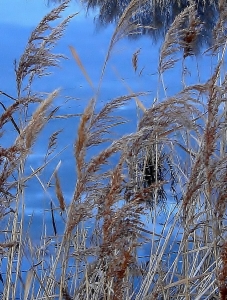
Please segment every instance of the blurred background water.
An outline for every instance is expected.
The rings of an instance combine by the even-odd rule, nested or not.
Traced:
[[[78,53],[81,60],[95,87],[97,88],[112,35],[115,28],[114,22],[106,22],[104,26],[97,26],[97,21],[99,14],[97,7],[88,11],[78,2],[72,1],[69,6],[62,15],[62,19],[73,13],[79,12],[70,22],[63,36],[52,52],[64,54],[68,59],[60,61],[60,68],[51,68],[51,74],[34,82],[33,91],[42,92],[44,97],[55,89],[60,87],[60,95],[53,104],[60,107],[57,114],[61,116],[65,114],[81,114],[94,93],[70,53],[69,46],[73,46]],[[133,92],[148,92],[140,99],[146,107],[151,106],[157,94],[158,86],[158,74],[157,70],[160,50],[163,40],[161,36],[155,39],[148,35],[138,34],[138,38],[124,38],[117,43],[112,52],[106,68],[97,101],[97,110],[101,108],[103,104],[112,99],[129,93],[128,87]],[[1,0],[0,7],[1,53],[0,61],[1,85],[0,90],[16,98],[16,89],[14,69],[14,60],[18,62],[25,48],[28,39],[32,31],[46,14],[58,4],[53,1],[9,0]],[[48,139],[53,132],[61,129],[56,152],[62,152],[55,157],[44,171],[41,179],[43,183],[47,183],[60,160],[62,162],[59,171],[63,192],[67,202],[71,199],[76,182],[75,165],[73,154],[73,145],[77,135],[78,116],[66,119],[58,118],[50,122],[40,135],[27,162],[26,174],[31,174],[31,168],[35,169],[43,164],[48,143]],[[161,88],[159,92],[159,97],[171,96],[180,91],[185,84],[191,84],[201,82],[205,82],[213,70],[212,57],[203,54],[203,45],[196,56],[186,58],[182,69],[181,62],[164,74],[165,91]],[[47,209],[47,218],[50,218],[50,199],[55,200],[51,189],[46,193],[35,176],[30,182],[26,192],[26,216],[33,216],[33,224],[40,224],[43,217],[43,208]],[[136,104],[133,99],[116,113],[127,119],[128,123],[120,126],[116,132],[116,137],[135,131],[138,120]],[[2,146],[9,143],[15,138],[16,133],[13,127],[8,127],[7,140],[2,140]],[[138,60],[138,69],[136,73],[132,64],[132,55],[140,49]],[[7,107],[10,103],[9,99],[1,95],[1,100]],[[186,75],[186,83],[181,81],[183,71]],[[95,155],[101,148],[97,148],[89,155]],[[54,229],[50,226],[46,228],[50,232]]]
[[[100,16],[97,7],[88,11],[79,2],[71,1],[68,9],[62,14],[63,18],[73,13],[78,12],[69,24],[63,36],[52,52],[64,54],[68,59],[60,61],[60,68],[52,68],[50,75],[35,81],[33,91],[41,92],[44,96],[55,89],[60,87],[60,96],[56,99],[55,104],[60,107],[57,115],[72,114],[80,114],[94,94],[72,56],[69,49],[70,45],[74,47],[78,53],[81,60],[95,87],[98,87],[101,73],[115,25],[113,21],[106,22],[103,27],[97,26],[97,20]],[[140,99],[146,107],[151,106],[157,94],[158,86],[158,74],[157,70],[160,50],[163,40],[161,36],[155,39],[150,35],[138,34],[138,38],[124,38],[115,45],[107,65],[97,101],[97,111],[105,103],[112,99],[129,93],[128,86],[132,92],[147,92],[148,94]],[[57,6],[56,1],[8,0],[2,0],[0,4],[0,19],[1,41],[0,73],[1,83],[0,90],[16,98],[16,89],[14,69],[14,60],[18,62],[25,48],[29,36],[40,21],[53,7]],[[43,164],[43,159],[47,150],[48,138],[55,130],[63,129],[59,137],[57,151],[62,151],[49,165],[42,175],[43,182],[47,183],[57,164],[61,161],[59,173],[64,194],[67,200],[70,201],[75,185],[76,178],[75,171],[75,163],[73,155],[73,145],[77,135],[78,116],[73,118],[52,120],[39,136],[32,153],[27,162],[27,174],[31,174],[31,168],[35,169]],[[212,62],[213,58],[207,55],[202,55],[204,46],[201,45],[197,55],[186,57],[183,68],[181,62],[164,74],[165,91],[161,88],[159,92],[159,97],[172,96],[181,90],[182,86],[200,82],[205,82],[213,70],[215,63]],[[52,196],[45,193],[37,179],[33,178],[29,184],[26,196],[26,214],[30,215],[34,213],[42,218],[42,207],[49,209],[49,201]],[[127,119],[128,123],[118,128],[115,137],[135,131],[138,120],[135,101],[131,99],[127,105],[119,110],[119,114]],[[2,145],[9,143],[17,136],[13,126],[6,129],[11,133],[1,141]],[[132,64],[132,55],[140,49],[138,60],[138,69],[136,73]],[[1,100],[7,107],[10,103],[9,99],[1,95]],[[182,71],[186,74],[185,78],[186,82],[182,82]],[[91,155],[99,151],[98,147]]]
[[[81,113],[94,94],[70,53],[69,45],[73,46],[77,51],[83,64],[93,83],[97,87],[111,37],[115,27],[111,24],[99,31],[94,22],[96,11],[87,14],[81,6],[73,2],[63,14],[63,18],[75,12],[79,12],[69,24],[64,35],[52,52],[64,54],[69,59],[60,61],[60,68],[53,68],[50,75],[34,82],[33,91],[42,92],[44,96],[55,89],[60,88],[60,97],[55,101],[55,105],[60,105],[58,115]],[[156,93],[155,86],[157,81],[156,70],[159,45],[154,45],[151,39],[144,37],[137,41],[125,39],[119,42],[114,50],[107,66],[97,103],[97,109],[112,99],[129,93],[122,80],[128,85],[133,92],[149,91],[150,95],[144,98],[146,106],[152,103]],[[1,68],[1,90],[16,98],[16,89],[14,69],[14,60],[18,62],[25,48],[29,36],[39,22],[56,4],[48,4],[44,1],[33,1],[20,0],[16,1],[1,1],[0,22],[2,45],[0,62]],[[42,165],[49,137],[55,130],[62,129],[62,134],[59,135],[59,151],[67,147],[47,169],[46,174],[47,181],[60,159],[62,163],[59,173],[62,180],[62,185],[65,196],[71,198],[75,182],[75,163],[73,159],[73,144],[75,140],[79,118],[73,118],[52,120],[39,137],[31,155],[28,160],[28,165],[35,168]],[[28,197],[26,201],[26,211],[30,213],[34,210],[36,215],[42,206],[43,190],[35,177],[32,181],[32,189],[28,189]],[[116,133],[119,137],[122,133],[128,133],[136,129],[136,106],[133,98],[126,107],[121,109],[120,115],[127,118],[129,122]],[[140,69],[144,68],[143,75],[139,76],[134,72],[131,61],[133,53],[142,46],[142,55],[140,63]],[[7,144],[15,138],[16,132],[12,126],[6,140],[2,140],[2,145]],[[1,100],[7,107],[10,103],[9,99],[1,95]],[[28,169],[28,174],[32,171]]]
[[[69,46],[73,46],[76,50],[95,87],[97,88],[112,35],[115,29],[115,22],[108,22],[102,27],[97,26],[96,20],[100,17],[97,7],[88,11],[78,2],[72,1],[68,9],[62,14],[63,18],[73,13],[78,12],[68,25],[64,35],[53,50],[54,53],[61,53],[69,58],[60,62],[60,67],[51,69],[51,74],[34,82],[33,91],[42,92],[44,97],[55,89],[60,88],[60,94],[54,103],[59,109],[56,115],[61,116],[67,114],[81,114],[93,95],[92,91],[78,66],[70,53]],[[141,35],[137,38],[124,38],[117,43],[112,52],[106,68],[97,101],[97,110],[113,98],[129,94],[128,86],[132,92],[147,92],[147,95],[140,98],[146,108],[151,106],[157,94],[158,88],[158,66],[160,49],[163,41],[161,36],[155,39],[148,35]],[[14,60],[19,61],[31,33],[42,19],[57,3],[49,1],[21,0],[0,0],[0,11],[1,52],[0,61],[0,90],[16,98],[16,87],[14,69]],[[77,135],[78,117],[74,117],[66,119],[60,118],[52,120],[42,132],[39,137],[27,162],[26,174],[28,175],[35,169],[43,164],[47,148],[49,136],[55,131],[62,129],[58,139],[58,145],[55,153],[59,153],[50,163],[39,178],[43,184],[47,184],[54,170],[60,161],[59,175],[66,202],[69,203],[73,194],[76,181],[75,162],[73,154],[73,146]],[[201,47],[196,56],[186,57],[183,67],[181,62],[164,74],[165,92],[162,88],[158,91],[160,99],[173,95],[180,91],[185,84],[204,82],[209,78],[215,65],[215,59],[207,55],[202,55],[205,45]],[[45,234],[50,236],[54,234],[51,218],[50,201],[58,205],[53,188],[49,188],[47,192],[43,189],[38,179],[34,177],[28,184],[25,195],[26,218],[25,223],[35,241],[39,242],[40,236],[44,234],[42,227],[44,218],[46,221]],[[127,119],[128,123],[120,126],[116,132],[116,138],[122,135],[136,130],[138,119],[135,101],[131,99],[126,106],[119,109],[116,113]],[[14,128],[9,126],[7,130],[7,138],[1,139],[1,145],[8,145],[15,139],[16,135]],[[138,60],[138,69],[136,73],[132,64],[132,55],[140,49]],[[0,94],[1,101],[7,106],[11,104],[9,99]],[[60,214],[55,213],[56,225],[60,224],[59,220],[63,218]],[[88,155],[95,155],[101,148],[97,148]],[[63,233],[63,229],[57,226],[58,234]],[[145,248],[141,250],[141,255],[150,250]],[[185,82],[182,82],[182,72],[185,72]]]

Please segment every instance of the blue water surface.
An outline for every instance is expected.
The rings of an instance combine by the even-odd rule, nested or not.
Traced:
[[[158,94],[161,100],[180,91],[184,83],[181,81],[182,67],[180,63],[165,73],[163,77],[165,87],[159,82],[157,70],[160,50],[162,41],[155,42],[149,37],[143,36],[136,39],[122,39],[114,46],[107,64],[101,84],[100,79],[110,42],[116,26],[111,24],[99,30],[94,22],[97,12],[92,10],[87,14],[82,6],[75,2],[71,2],[69,8],[62,14],[63,18],[74,13],[79,12],[70,22],[64,35],[53,50],[54,53],[64,54],[68,59],[60,61],[59,68],[50,68],[51,74],[34,82],[33,91],[42,92],[44,97],[55,89],[60,89],[59,96],[53,104],[60,107],[56,116],[81,114],[91,98],[97,96],[96,109],[99,110],[107,101],[134,92],[146,92],[147,95],[139,98],[146,108],[150,107]],[[46,235],[53,235],[53,228],[51,223],[50,206],[50,200],[57,206],[58,204],[53,187],[46,186],[60,161],[61,165],[58,172],[65,198],[68,204],[72,198],[76,180],[76,164],[74,156],[74,143],[77,137],[77,132],[79,117],[72,117],[67,119],[58,118],[51,121],[39,136],[27,161],[25,173],[27,177],[35,169],[43,164],[47,148],[49,136],[54,132],[61,129],[62,131],[59,135],[56,151],[48,157],[47,161],[51,159],[55,154],[59,153],[54,159],[49,162],[48,166],[41,175],[30,180],[25,192],[25,213],[26,217],[25,224],[27,227],[32,217],[30,232],[35,241],[39,243],[40,238],[44,233],[42,227],[43,217],[46,221]],[[1,35],[0,70],[0,90],[16,98],[17,96],[14,69],[14,60],[18,62],[25,48],[29,36],[43,17],[53,8],[54,4],[48,6],[46,1],[24,0],[0,0],[0,29]],[[187,85],[199,82],[205,82],[212,72],[211,63],[211,57],[199,55],[185,60],[185,65],[189,71],[186,80]],[[129,121],[115,131],[116,137],[135,131],[138,120],[135,100],[131,99],[128,104],[115,112]],[[98,94],[92,90],[73,57],[68,46],[74,46],[96,90],[100,84],[100,89]],[[16,132],[10,124],[6,126],[8,134],[2,140],[2,145],[8,145],[16,138]],[[141,49],[138,62],[138,69],[135,73],[132,63],[132,55],[139,49]],[[1,101],[8,107],[13,102],[6,97],[0,94]],[[102,148],[95,148],[89,155],[96,155]],[[62,217],[56,212],[56,220],[62,221]],[[58,228],[58,232],[63,234],[63,228]],[[42,188],[41,182],[45,185],[46,191]],[[149,249],[144,251],[149,253]]]

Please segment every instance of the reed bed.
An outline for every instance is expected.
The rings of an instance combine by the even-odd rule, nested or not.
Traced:
[[[56,149],[60,128],[51,135],[43,164],[27,173],[27,161],[42,129],[55,119],[58,109],[53,103],[60,91],[53,91],[43,100],[38,93],[33,92],[33,82],[37,77],[44,76],[50,67],[56,66],[62,54],[52,54],[52,48],[63,33],[67,24],[74,15],[70,16],[58,25],[51,25],[70,4],[66,1],[46,16],[32,33],[21,59],[15,67],[18,94],[14,98],[1,91],[3,96],[12,98],[13,104],[7,107],[2,104],[4,111],[0,118],[2,140],[7,134],[4,129],[8,126],[14,127],[16,137],[9,146],[0,148],[1,180],[1,236],[0,251],[2,266],[0,277],[3,299],[142,299],[226,299],[227,294],[226,275],[226,213],[227,183],[226,128],[226,91],[227,87],[225,63],[226,53],[226,9],[225,0],[219,3],[220,14],[213,29],[213,45],[206,51],[207,55],[216,55],[216,65],[208,81],[188,86],[183,78],[177,79],[183,83],[183,89],[177,94],[168,98],[165,86],[165,73],[181,62],[183,68],[186,60],[193,56],[193,45],[202,25],[196,13],[196,6],[193,1],[176,17],[165,36],[159,57],[157,97],[149,107],[145,107],[142,100],[146,93],[132,93],[108,101],[98,112],[96,106],[99,100],[99,92],[102,87],[103,75],[113,49],[118,40],[134,32],[139,25],[131,20],[132,13],[141,6],[141,1],[134,0],[129,3],[116,26],[104,64],[99,86],[95,88],[74,47],[70,47],[73,56],[95,94],[81,116],[74,145],[74,161],[76,169],[76,180],[72,197],[69,202],[62,188],[59,173],[61,166]],[[29,226],[25,226],[25,215],[27,200],[26,192],[33,179],[38,180],[40,187],[50,200],[49,213],[53,235],[49,235],[45,214],[40,228],[42,233],[37,246],[32,238],[32,217]],[[116,118],[116,110],[134,99],[141,114],[136,131],[113,140],[112,132],[126,121],[120,116]],[[56,165],[47,184],[41,176],[55,158]],[[136,52],[131,59],[136,71],[140,53]],[[102,150],[95,156],[89,153],[98,146]],[[36,107],[31,117],[28,113],[30,106]],[[191,34],[193,39],[185,39]],[[63,233],[57,231],[61,226]]]

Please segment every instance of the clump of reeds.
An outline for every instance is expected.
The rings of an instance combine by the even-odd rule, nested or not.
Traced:
[[[1,104],[4,110],[0,117],[0,124],[2,140],[8,135],[7,131],[10,127],[14,128],[15,132],[12,136],[12,140],[7,136],[9,146],[1,147],[0,155],[1,175],[0,173],[1,197],[1,222],[2,226],[1,235],[1,239],[2,259],[6,260],[5,267],[5,276],[1,277],[4,288],[3,293],[3,299],[17,299],[20,286],[26,287],[25,289],[24,300],[28,297],[27,283],[25,284],[22,279],[21,266],[25,253],[26,249],[24,237],[24,208],[26,205],[26,196],[25,189],[29,184],[29,180],[44,168],[44,165],[27,176],[26,162],[37,138],[43,128],[53,116],[57,108],[51,108],[53,101],[58,95],[57,90],[50,94],[46,99],[42,100],[41,95],[33,91],[33,82],[37,77],[41,77],[45,75],[49,67],[58,65],[58,60],[64,56],[60,54],[53,54],[52,50],[57,41],[62,35],[65,28],[69,21],[73,16],[67,18],[57,26],[52,27],[51,23],[60,18],[60,14],[68,5],[69,1],[65,1],[62,5],[52,11],[47,15],[44,18],[32,33],[29,39],[25,50],[18,63],[15,63],[15,68],[17,87],[17,95],[13,97],[2,91],[1,92],[5,99],[14,103],[10,105]],[[36,102],[36,107],[35,111],[30,118],[28,112],[30,106],[34,108]],[[34,274],[34,269],[30,273]]]
[[[218,271],[219,271],[218,277],[219,283],[220,295],[220,299],[224,300],[225,298],[226,300],[227,292],[227,255],[226,242],[222,245],[221,250],[221,254],[220,252],[222,266],[221,267]]]
[[[130,3],[122,15],[111,40],[97,92],[74,48],[70,47],[72,53],[88,82],[94,88],[94,95],[81,117],[74,146],[74,157],[77,177],[72,197],[68,203],[61,187],[61,179],[58,172],[61,162],[57,164],[47,184],[41,179],[41,171],[48,167],[48,158],[56,145],[59,130],[53,133],[49,140],[49,147],[42,166],[25,177],[25,162],[39,133],[57,111],[50,108],[58,92],[54,91],[42,102],[37,93],[32,93],[32,83],[35,77],[44,75],[48,66],[55,66],[60,56],[51,54],[50,49],[62,34],[69,17],[54,29],[48,23],[57,19],[70,1],[65,2],[45,17],[32,34],[25,51],[16,69],[18,94],[14,104],[3,113],[0,119],[1,128],[7,123],[14,127],[18,135],[11,147],[1,149],[1,193],[2,197],[1,220],[8,215],[5,240],[0,246],[7,259],[7,274],[0,279],[4,284],[4,299],[15,298],[18,294],[25,299],[47,299],[55,297],[61,299],[209,299],[218,295],[224,299],[226,292],[226,246],[223,242],[226,238],[226,77],[222,77],[226,47],[223,37],[226,27],[223,17],[227,11],[220,1],[223,10],[216,27],[222,29],[219,34],[214,29],[214,45],[209,51],[221,51],[215,69],[207,82],[183,87],[182,91],[170,97],[158,90],[157,95],[164,94],[164,99],[158,98],[146,109],[140,99],[146,93],[133,93],[113,99],[98,112],[96,107],[105,69],[113,47],[118,40],[136,28],[136,24],[130,22],[130,16],[141,2],[135,0]],[[199,30],[195,4],[192,0],[182,13],[178,15],[167,33],[159,57],[159,89],[165,89],[164,75],[167,70],[174,67],[179,60],[191,59],[188,54],[193,54],[184,38],[187,33],[181,25],[186,23],[190,33],[197,35]],[[24,232],[23,213],[26,208],[26,186],[32,177],[36,177],[50,201],[51,224],[54,236],[47,235],[45,217],[39,245],[34,244],[29,231]],[[112,113],[134,98],[142,112],[137,131],[113,140],[111,133],[119,125],[126,121]],[[41,102],[27,123],[26,106],[35,102]],[[50,190],[53,180],[58,204],[54,202]],[[91,149],[102,146],[99,154],[91,156]],[[18,125],[14,117],[15,111],[20,109],[21,113]],[[25,279],[22,273],[24,259],[27,263]],[[57,233],[60,225],[64,228],[63,234]],[[134,55],[134,67],[138,64]],[[44,38],[46,30],[51,32]],[[57,220],[57,212],[61,218]]]

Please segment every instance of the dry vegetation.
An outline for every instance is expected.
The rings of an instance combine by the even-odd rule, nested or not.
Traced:
[[[26,164],[37,137],[44,126],[54,118],[57,110],[52,103],[60,91],[54,91],[44,100],[36,93],[31,92],[33,81],[38,76],[43,76],[50,66],[56,66],[60,56],[51,53],[52,47],[61,36],[71,16],[53,28],[51,22],[57,20],[70,1],[66,1],[44,18],[31,35],[24,53],[15,68],[18,93],[10,107],[5,107],[0,119],[1,139],[7,137],[6,126],[14,126],[17,137],[7,148],[0,147],[1,216],[1,260],[3,264],[0,279],[3,286],[3,299],[142,299],[227,299],[227,270],[226,211],[227,197],[226,116],[226,93],[227,85],[225,65],[226,51],[226,19],[227,9],[224,1],[220,1],[220,16],[213,30],[213,46],[206,51],[207,55],[216,55],[216,65],[212,75],[208,81],[190,86],[185,85],[181,92],[171,97],[159,100],[161,89],[165,91],[164,80],[165,72],[171,68],[180,60],[182,64],[194,54],[192,44],[202,25],[197,17],[193,2],[177,17],[168,31],[160,51],[159,66],[159,85],[156,98],[150,107],[145,108],[140,99],[144,94],[131,94],[114,99],[97,112],[96,105],[103,78],[80,119],[74,151],[77,178],[72,198],[69,204],[61,188],[61,179],[58,174],[60,166],[58,162],[48,184],[42,181],[42,173],[53,159],[47,155],[45,163],[29,175],[26,171]],[[57,202],[51,200],[50,212],[55,236],[47,236],[44,222],[39,246],[35,245],[27,228],[25,232],[24,216],[26,209],[26,188],[33,177],[37,178],[46,194],[53,194],[50,183],[54,183]],[[135,99],[138,107],[142,112],[137,131],[112,141],[110,132],[124,120],[113,116],[114,111],[131,99]],[[113,47],[119,39],[131,33],[139,25],[129,22],[132,13],[142,1],[133,0],[125,10],[116,27],[103,68],[103,75]],[[60,131],[55,131],[50,138],[48,153],[53,153]],[[92,157],[88,154],[91,149],[108,141],[108,146]],[[92,84],[75,50],[72,46],[72,53],[89,83]],[[132,60],[136,71],[139,52],[136,52]],[[27,113],[30,106],[37,106],[31,117]],[[58,233],[57,226],[65,228],[63,235]],[[184,82],[184,78],[176,79]],[[4,97],[10,97],[3,92]]]

